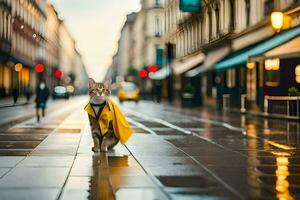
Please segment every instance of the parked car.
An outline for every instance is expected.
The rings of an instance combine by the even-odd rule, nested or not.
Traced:
[[[131,82],[125,82],[121,84],[121,86],[118,91],[118,97],[120,102],[122,103],[124,101],[133,101],[138,102],[140,99],[140,90],[135,83]]]
[[[63,99],[69,99],[69,93],[67,91],[66,87],[62,86],[57,86],[54,88],[53,99],[65,98]]]

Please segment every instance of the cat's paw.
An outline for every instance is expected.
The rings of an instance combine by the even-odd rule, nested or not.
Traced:
[[[108,150],[107,146],[106,145],[102,145],[101,148],[101,152],[107,152]]]
[[[96,153],[100,152],[100,149],[97,147],[92,147],[92,151]]]

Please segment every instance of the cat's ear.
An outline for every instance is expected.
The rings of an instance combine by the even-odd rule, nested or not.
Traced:
[[[93,80],[95,79],[89,78],[89,88],[93,88],[96,84],[97,83]]]
[[[104,88],[109,89],[111,84],[111,80],[109,79],[110,80],[106,80],[103,82]]]

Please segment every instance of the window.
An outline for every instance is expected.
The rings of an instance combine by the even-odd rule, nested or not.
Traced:
[[[265,0],[264,5],[264,12],[265,16],[269,16],[271,13],[272,12],[276,9],[275,8],[274,0]]]
[[[209,22],[208,20],[209,25],[208,23],[209,27],[209,29],[208,32],[209,30],[208,37],[209,35],[209,40],[213,39],[212,38],[212,13],[210,9],[208,11],[208,18]]]
[[[230,26],[231,30],[234,30],[235,26],[235,0],[230,0]]]
[[[160,7],[160,0],[155,0],[155,7]]]
[[[250,13],[251,9],[250,4],[250,0],[245,0],[246,14],[246,25],[249,26],[250,24]]]
[[[216,20],[216,33],[219,34],[220,30],[220,13],[218,5],[215,10]]]
[[[160,36],[160,21],[159,16],[155,16],[155,36],[158,37]]]
[[[228,88],[234,88],[236,85],[236,70],[234,69],[230,69],[226,71],[227,78],[226,80],[226,84]]]

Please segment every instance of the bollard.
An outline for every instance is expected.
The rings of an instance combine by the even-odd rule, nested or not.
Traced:
[[[224,111],[228,110],[230,106],[230,101],[229,103],[230,97],[230,95],[228,94],[223,94],[223,109]]]
[[[290,111],[289,100],[287,100],[287,116],[290,116]]]
[[[296,115],[298,119],[299,117],[299,97],[297,97],[296,108],[296,110],[297,114]]]
[[[245,106],[246,102],[246,94],[242,94],[241,97],[241,106],[240,111],[242,112],[246,112],[246,107],[245,109],[246,105]]]
[[[265,96],[264,101],[264,114],[268,114],[268,100],[267,96]]]

